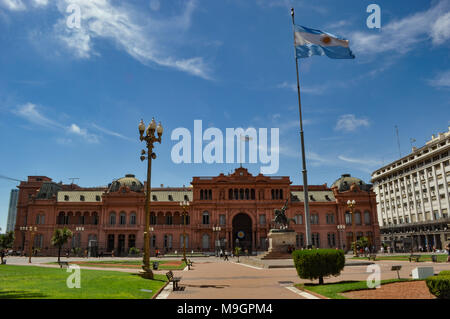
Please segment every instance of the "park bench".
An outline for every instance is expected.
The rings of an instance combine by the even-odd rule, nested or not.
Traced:
[[[438,262],[437,257],[437,255],[431,255],[432,262]]]
[[[375,261],[377,256],[376,254],[371,254],[368,256],[368,260],[372,260],[371,259]]]
[[[189,258],[186,263],[188,267],[188,271],[189,270],[191,269],[189,268],[193,266],[193,263]]]
[[[69,267],[69,263],[65,261],[61,261],[59,262],[60,268],[63,268],[64,265],[64,268],[68,268]]]
[[[419,255],[410,255],[409,257],[409,261],[410,263],[413,259],[415,262],[419,262],[419,260],[421,256]]]
[[[182,289],[178,286],[179,281],[180,283],[181,277],[174,277],[172,271],[170,271],[166,273],[166,275],[169,281],[173,283],[173,291],[177,291]]]

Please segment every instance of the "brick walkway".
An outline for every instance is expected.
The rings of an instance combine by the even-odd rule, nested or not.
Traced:
[[[342,294],[345,296],[352,299],[435,299],[436,297],[429,292],[429,290],[424,281],[420,281],[416,282],[406,282],[396,283],[381,285],[381,287],[376,289],[347,292]]]

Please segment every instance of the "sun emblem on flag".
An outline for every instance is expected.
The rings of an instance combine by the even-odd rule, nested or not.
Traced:
[[[243,231],[239,231],[237,234],[237,236],[239,239],[243,239],[245,237],[245,233]]]
[[[331,42],[331,38],[328,36],[326,35],[322,37],[321,40],[324,44],[329,44]]]

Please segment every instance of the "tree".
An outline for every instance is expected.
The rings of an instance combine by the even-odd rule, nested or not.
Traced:
[[[73,235],[73,233],[66,227],[62,228],[64,229],[55,229],[53,236],[51,240],[52,245],[58,247],[58,264],[60,261],[61,249],[68,241]]]
[[[345,264],[345,258],[343,250],[327,249],[313,249],[311,250],[297,250],[293,252],[294,265],[300,278],[305,279],[319,279],[319,284],[323,284],[323,278],[330,275],[337,276],[339,275]]]
[[[1,234],[0,237],[0,249],[5,249],[12,248],[14,240],[14,233],[15,232],[11,231],[5,234]]]

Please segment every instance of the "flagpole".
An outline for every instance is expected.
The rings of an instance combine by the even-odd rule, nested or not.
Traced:
[[[304,202],[305,216],[306,244],[307,248],[311,248],[312,244],[311,235],[310,223],[309,200],[308,193],[307,174],[305,152],[304,137],[304,133],[302,120],[301,97],[300,93],[299,74],[298,60],[296,52],[295,53],[296,70],[297,80],[298,103],[299,109],[300,131],[301,144],[302,158],[302,163],[303,171],[302,169],[303,181]],[[295,27],[294,12],[294,8],[291,8],[291,13],[294,32],[294,51],[295,49]]]

